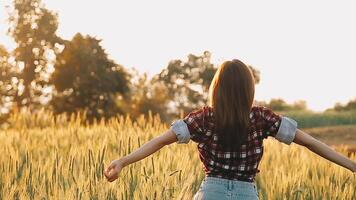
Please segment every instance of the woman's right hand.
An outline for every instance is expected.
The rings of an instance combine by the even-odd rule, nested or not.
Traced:
[[[112,161],[108,167],[104,170],[104,174],[108,181],[111,182],[112,182],[118,178],[119,174],[124,166],[125,165],[121,162],[122,161],[118,159],[113,161]]]

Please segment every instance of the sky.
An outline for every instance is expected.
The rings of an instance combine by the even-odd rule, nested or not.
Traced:
[[[256,99],[268,101],[272,98],[282,98],[289,103],[299,100],[306,100],[308,107],[316,111],[322,111],[333,106],[336,102],[346,103],[356,97],[356,61],[355,57],[356,49],[356,14],[355,9],[356,3],[352,1],[306,0],[292,1],[236,1],[219,0],[217,1],[183,0],[176,1],[160,0],[140,1],[78,0],[44,0],[46,7],[58,13],[59,23],[58,35],[63,38],[70,39],[78,32],[96,37],[102,40],[101,44],[112,59],[128,68],[134,67],[141,72],[146,72],[150,75],[160,72],[173,59],[185,59],[189,53],[200,55],[206,50],[211,51],[213,63],[220,64],[225,60],[237,58],[261,71],[261,81],[256,88]],[[5,5],[10,5],[11,1],[5,0],[0,0],[0,43],[10,50],[14,48],[14,43],[6,34],[7,26]]]

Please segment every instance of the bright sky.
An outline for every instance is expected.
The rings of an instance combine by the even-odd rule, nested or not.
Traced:
[[[112,59],[126,67],[134,67],[143,72],[147,72],[151,75],[160,71],[172,59],[184,59],[189,53],[202,54],[205,49],[213,53],[213,62],[220,63],[226,59],[237,58],[258,68],[261,72],[261,81],[256,90],[256,100],[267,100],[280,97],[291,103],[296,100],[303,99],[307,101],[310,108],[319,111],[331,107],[337,102],[344,103],[356,97],[356,61],[355,57],[356,49],[356,21],[355,2],[350,0],[341,1],[301,0],[292,2],[288,1],[225,1],[221,0],[215,1],[182,0],[172,1],[163,0],[139,1],[134,0],[126,1],[92,0],[63,0],[59,1],[45,0],[46,7],[59,13],[59,24],[58,35],[68,40],[77,32],[93,35],[102,40],[102,44]],[[5,10],[5,5],[9,5],[10,0],[0,0],[1,5],[0,16],[0,43],[11,49],[15,46],[6,34],[7,28]]]

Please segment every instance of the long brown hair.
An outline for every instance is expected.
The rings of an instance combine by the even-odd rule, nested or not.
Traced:
[[[255,88],[255,81],[250,68],[240,61],[236,59],[230,61],[226,61],[218,68],[210,85],[208,103],[213,109],[215,118],[216,130],[218,133],[218,144],[220,144],[223,149],[235,150],[240,147],[242,143],[246,140],[250,122],[249,117],[254,98]]]

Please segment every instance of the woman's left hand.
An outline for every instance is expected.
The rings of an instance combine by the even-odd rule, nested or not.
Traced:
[[[104,170],[104,174],[108,181],[111,182],[112,182],[118,178],[119,174],[124,166],[122,162],[119,160],[113,160],[110,165]]]

